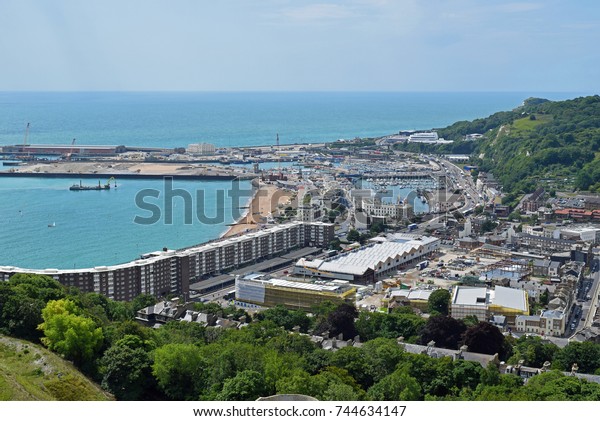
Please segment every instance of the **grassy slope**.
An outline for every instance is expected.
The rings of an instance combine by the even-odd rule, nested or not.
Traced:
[[[70,400],[74,401],[95,400],[112,400],[111,396],[94,383],[88,379],[69,363],[40,346],[22,340],[0,335],[0,400],[43,400],[47,401],[56,400]]]

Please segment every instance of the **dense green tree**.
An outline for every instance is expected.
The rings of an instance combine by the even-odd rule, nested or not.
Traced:
[[[411,312],[409,313],[393,312],[388,314],[377,312],[368,312],[364,311],[359,313],[359,317],[356,323],[356,327],[361,339],[367,341],[378,338],[386,338],[395,339],[402,336],[407,341],[413,341],[419,334],[426,322],[423,318]]]
[[[381,401],[410,401],[419,400],[422,396],[421,389],[416,379],[412,377],[403,370],[399,369],[385,377],[368,389],[368,398],[372,400]]]
[[[205,335],[207,328],[201,324],[197,323],[192,323],[180,321],[169,321],[159,329],[156,331],[154,336],[157,346],[176,343],[197,344],[201,344],[205,343]]]
[[[282,332],[281,334],[270,339],[266,342],[266,346],[270,349],[274,349],[283,354],[294,353],[300,356],[308,355],[316,349],[316,345],[312,341],[309,336],[295,333]]]
[[[92,319],[79,315],[82,311],[71,300],[62,299],[60,300],[50,300],[42,312],[43,323],[38,327],[44,334],[42,341],[49,349],[58,353],[78,365],[91,361],[102,344],[103,338],[102,329],[95,324]]]
[[[464,388],[460,395],[461,400],[478,401],[513,401],[532,400],[525,392],[522,386],[523,382],[521,378],[513,374],[508,374],[498,375],[496,367],[496,381],[492,383],[481,382],[474,390]]]
[[[238,373],[233,377],[226,380],[221,391],[218,396],[218,400],[229,401],[254,401],[258,398],[266,395],[267,393],[265,381],[262,374],[253,370],[245,370]]]
[[[131,303],[131,308],[134,313],[141,309],[154,305],[158,302],[157,298],[152,295],[146,294],[141,294],[133,299]]]
[[[365,343],[362,348],[371,367],[370,371],[374,382],[377,382],[394,371],[396,367],[404,358],[405,352],[397,343],[396,340],[392,339],[378,338]]]
[[[208,363],[202,356],[198,347],[192,344],[168,344],[154,350],[154,362],[152,368],[153,374],[157,381],[159,386],[168,397],[175,400],[194,400],[198,398],[207,385],[206,373],[208,368]]]
[[[442,396],[449,394],[454,386],[453,365],[451,358],[447,357],[441,358],[432,358],[427,355],[419,354],[408,354],[406,360],[398,365],[398,369],[404,370],[408,374],[416,379],[421,387],[423,395]]]
[[[560,372],[556,371],[550,371],[533,377],[528,382],[523,391],[530,399],[538,401],[574,401],[585,400],[596,401],[600,399],[600,385],[596,383],[590,383],[585,380],[570,376],[566,376]]]
[[[346,237],[349,242],[355,242],[360,241],[360,234],[357,230],[353,229],[350,229]]]
[[[436,290],[431,293],[428,299],[428,311],[433,314],[437,314],[448,315],[451,297],[449,291],[445,289],[441,288]]]
[[[37,328],[42,322],[42,310],[49,300],[55,300],[65,297],[66,289],[59,283],[52,278],[44,275],[24,274],[15,274],[6,282],[0,283],[0,330],[7,334],[36,342],[40,340],[41,333]]]
[[[555,362],[558,368],[565,371],[570,371],[574,363],[577,364],[579,372],[584,373],[595,373],[600,367],[600,344],[596,344],[588,341],[584,342],[571,342],[555,354]]]
[[[466,389],[474,390],[481,381],[482,372],[484,371],[483,367],[477,362],[461,360],[460,359],[453,362],[452,377],[452,389],[454,394],[457,395],[459,391]]]
[[[111,393],[119,400],[140,400],[153,383],[150,357],[144,348],[144,343],[136,336],[128,335],[107,350],[100,361],[100,371],[102,375],[102,387]]]
[[[300,310],[290,310],[280,305],[261,312],[257,314],[258,320],[271,320],[277,325],[282,327],[287,330],[292,330],[294,327],[299,326],[301,332],[306,333],[311,325],[311,320],[306,313]]]
[[[524,365],[534,367],[541,368],[546,361],[552,362],[559,351],[559,347],[550,342],[543,341],[539,336],[534,336],[524,335],[516,340],[515,344],[513,347],[513,354],[509,360],[509,363],[515,364],[522,360]]]
[[[365,390],[374,383],[373,368],[366,353],[362,348],[350,347],[345,347],[333,353],[330,361],[332,366],[338,367],[346,370]]]
[[[473,315],[468,315],[470,316],[466,316],[462,321],[465,325],[467,328],[477,325],[479,322],[477,316]]]

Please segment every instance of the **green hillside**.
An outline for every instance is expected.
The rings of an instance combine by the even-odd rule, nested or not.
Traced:
[[[478,164],[483,171],[492,171],[502,183],[504,191],[515,196],[520,193],[530,192],[540,185],[550,189],[600,191],[600,96],[596,95],[563,101],[551,101],[535,98],[525,100],[523,105],[511,111],[498,112],[488,117],[471,121],[462,121],[438,130],[440,137],[456,140],[453,144],[436,146],[409,144],[399,147],[408,150],[471,154],[474,163]],[[477,142],[461,141],[469,133],[480,133],[485,136]]]
[[[42,400],[46,401],[59,400],[72,400],[76,401],[91,400],[112,400],[111,396],[84,376],[72,365],[41,346],[22,340],[0,335],[0,400]]]

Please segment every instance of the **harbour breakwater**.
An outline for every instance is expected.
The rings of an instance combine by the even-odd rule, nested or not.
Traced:
[[[244,180],[251,180],[257,177],[255,174],[241,174],[237,175],[229,174],[182,174],[172,173],[150,174],[140,174],[108,172],[98,173],[72,173],[60,172],[56,173],[38,172],[0,172],[0,177],[44,178],[63,178],[108,179],[112,177],[116,179],[162,179],[169,177],[178,180],[206,180],[221,181]]]

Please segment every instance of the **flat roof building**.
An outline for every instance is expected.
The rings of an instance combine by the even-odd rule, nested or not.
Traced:
[[[354,305],[357,290],[344,281],[336,281],[325,283],[319,283],[299,282],[276,279],[267,279],[255,276],[248,277],[237,277],[235,285],[235,293],[236,301],[257,305],[263,307],[271,307],[282,305],[290,309],[297,309],[309,311],[317,304],[326,301],[337,303],[347,302]]]
[[[477,317],[481,321],[485,321],[489,320],[491,316],[498,315],[506,316],[508,325],[514,325],[516,316],[521,315],[529,315],[528,295],[526,291],[506,287],[496,286],[494,290],[483,287],[476,287],[456,286],[453,292],[451,307],[451,316],[457,319],[461,319],[472,315]]]

